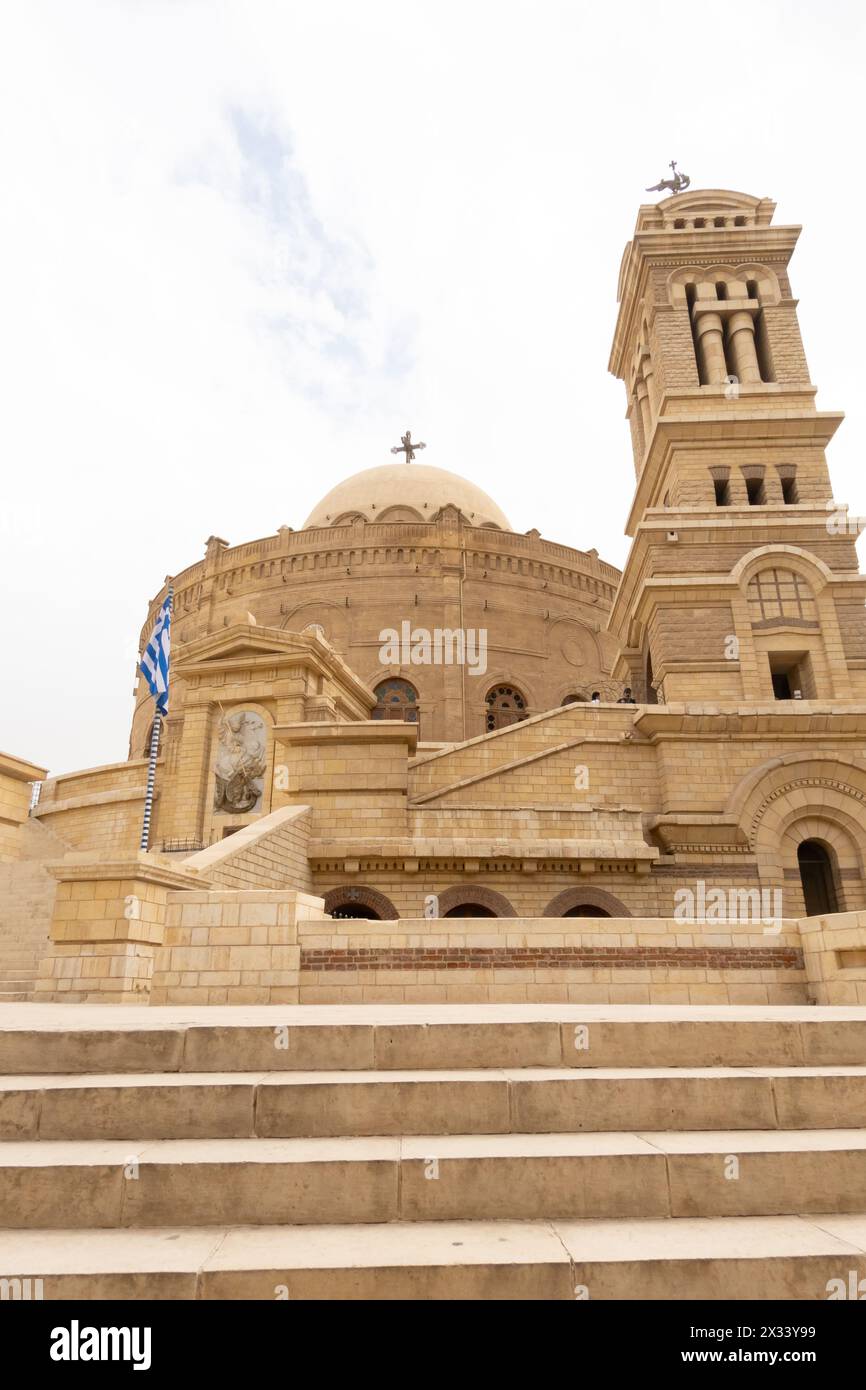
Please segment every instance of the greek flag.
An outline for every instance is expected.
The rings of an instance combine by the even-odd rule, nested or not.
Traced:
[[[172,596],[170,591],[161,608],[151,635],[140,662],[140,669],[147,681],[150,691],[156,698],[156,709],[163,717],[167,711],[169,684],[170,638],[171,608]]]

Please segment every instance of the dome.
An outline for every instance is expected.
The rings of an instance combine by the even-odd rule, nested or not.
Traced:
[[[469,481],[449,471],[421,464],[403,462],[366,469],[344,480],[331,490],[313,510],[302,528],[323,527],[344,523],[358,516],[370,521],[430,521],[443,506],[450,503],[457,506],[471,524],[477,526],[493,526],[509,532],[512,528],[505,515],[486,493]]]

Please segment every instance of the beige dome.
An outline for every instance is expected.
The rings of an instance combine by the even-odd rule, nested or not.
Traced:
[[[489,525],[508,531],[512,529],[509,520],[489,496],[474,484],[449,471],[417,463],[397,463],[366,469],[346,479],[330,491],[314,509],[304,524],[304,528],[333,526],[359,516],[369,521],[430,521],[443,506],[450,503],[457,506],[471,524],[477,526]]]

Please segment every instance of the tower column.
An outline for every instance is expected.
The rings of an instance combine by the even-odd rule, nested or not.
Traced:
[[[761,377],[756,350],[754,321],[751,314],[744,310],[737,310],[728,319],[728,339],[731,349],[736,375],[741,383],[760,383]]]
[[[654,418],[658,412],[658,400],[656,388],[654,365],[649,351],[645,349],[643,353],[642,368],[642,375],[647,387],[650,410]]]
[[[645,446],[648,446],[650,437],[652,421],[648,389],[646,382],[641,378],[636,384],[636,394],[640,408],[643,427]]]
[[[714,312],[703,312],[696,317],[696,331],[699,350],[699,357],[705,384],[722,384],[728,375],[724,349],[724,339],[722,321],[720,315]]]

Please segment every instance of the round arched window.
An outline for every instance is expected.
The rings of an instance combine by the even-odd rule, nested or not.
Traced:
[[[417,690],[407,681],[395,678],[384,681],[376,686],[374,692],[377,698],[377,704],[372,713],[372,718],[377,719],[400,720],[417,725],[420,737],[420,709]]]
[[[491,689],[486,696],[486,730],[491,731],[506,727],[527,718],[526,702],[519,690],[509,685],[499,685]]]

